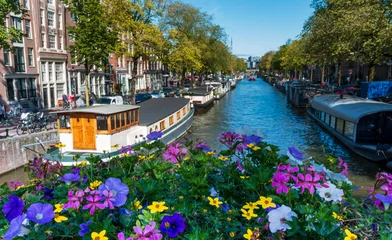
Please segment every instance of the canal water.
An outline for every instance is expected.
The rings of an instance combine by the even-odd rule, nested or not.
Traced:
[[[354,195],[365,195],[367,188],[374,184],[375,174],[380,171],[389,171],[383,165],[366,160],[353,153],[347,148],[340,143],[340,141],[328,133],[307,115],[306,109],[299,109],[292,106],[286,99],[286,95],[280,92],[275,88],[258,78],[255,82],[244,80],[238,83],[236,89],[228,93],[223,99],[216,101],[213,107],[204,113],[196,114],[190,133],[188,137],[193,140],[204,141],[208,143],[213,149],[221,150],[225,147],[216,139],[220,134],[227,131],[244,132],[249,134],[262,135],[266,141],[279,147],[281,154],[286,154],[288,147],[294,146],[303,152],[306,157],[319,158],[325,158],[325,154],[342,157],[349,164],[349,179],[357,186],[361,187]]]

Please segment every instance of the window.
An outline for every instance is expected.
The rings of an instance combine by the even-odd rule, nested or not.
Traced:
[[[183,112],[183,116],[187,115],[186,114],[186,109],[185,106],[182,110]]]
[[[71,57],[71,64],[73,65],[77,65],[77,59],[76,52],[72,51],[70,51]],[[84,81],[84,77],[82,75],[82,81]]]
[[[41,65],[41,81],[44,82],[47,80],[46,77],[46,62],[42,62]]]
[[[160,124],[160,131],[166,130],[165,129],[165,121],[161,121]]]
[[[49,48],[54,49],[52,48],[56,48],[56,43],[55,36],[53,35],[49,35]]]
[[[139,110],[137,110],[134,112],[135,116],[135,121],[138,122],[139,120]]]
[[[41,36],[41,46],[42,48],[46,48],[46,38],[45,33],[42,33]]]
[[[4,49],[4,65],[9,66],[10,64],[10,54],[9,50]]]
[[[62,42],[63,40],[61,35],[58,35],[59,39],[59,49],[61,49],[62,51],[63,47],[63,43]]]
[[[35,79],[31,78],[29,79],[28,80],[29,96],[30,97],[36,97],[37,93],[36,95],[36,88]]]
[[[335,128],[336,117],[332,116],[331,115],[330,125],[334,130]]]
[[[53,80],[53,64],[51,63],[49,63],[49,70],[48,68],[49,76],[49,81],[52,82]]]
[[[96,116],[97,126],[97,130],[108,130],[107,117],[108,116]]]
[[[22,30],[21,21],[21,19],[17,17],[13,17],[12,15],[11,20],[11,26],[12,26],[17,29]]]
[[[320,120],[323,121],[324,121],[325,115],[324,111],[323,113],[322,111],[320,115]]]
[[[25,9],[29,9],[29,1],[28,0],[24,0],[23,4],[24,2],[24,7]]]
[[[16,82],[17,90],[18,94],[17,92],[18,99],[25,98],[27,98],[27,94],[26,85],[25,86],[26,82],[25,79],[16,79],[15,82]]]
[[[43,26],[45,21],[44,20],[44,9],[40,9],[40,20],[41,26]]]
[[[61,63],[56,63],[55,66],[56,82],[62,81],[63,79],[63,64]]]
[[[74,39],[74,34],[73,33],[69,33],[68,37],[69,35],[69,41],[74,42],[75,38]]]
[[[120,123],[121,118],[121,114],[117,114],[116,117],[116,128],[119,128],[121,126]]]
[[[60,13],[58,13],[58,28],[61,29],[62,29],[62,14]]]
[[[48,11],[47,14],[48,21],[48,25],[49,27],[53,27],[54,25],[54,12]]]
[[[33,50],[33,48],[28,48],[28,63],[30,67],[34,66]]]
[[[47,0],[48,5],[49,4],[53,4],[53,0]]]
[[[180,120],[181,116],[181,112],[179,110],[177,113],[177,120]]]
[[[10,101],[15,100],[15,95],[14,88],[13,79],[6,79],[7,81],[7,88],[8,98]]]
[[[135,123],[135,111],[131,111],[131,122],[134,123]]]
[[[325,114],[325,118],[324,122],[328,125],[329,125],[330,119],[330,115],[329,114]]]
[[[14,48],[15,52],[15,58],[14,56],[15,68],[16,72],[25,72],[25,66],[24,55],[23,48],[19,47],[16,47]]]
[[[354,123],[346,121],[345,124],[344,131],[344,135],[351,139],[353,139],[354,133]]]
[[[30,20],[25,20],[25,32],[27,36],[27,38],[31,38],[31,29],[30,24],[31,24]]]
[[[336,125],[336,129],[338,132],[343,134],[344,124],[344,120],[337,118]]]
[[[127,114],[126,124],[129,125],[131,122],[131,113],[133,117],[132,111],[128,111]]]
[[[125,113],[122,113],[121,116],[121,127],[124,127],[125,125]]]
[[[75,21],[75,17],[74,13],[71,12],[70,15],[71,20]]]
[[[60,115],[59,118],[60,125],[59,128],[62,129],[70,129],[70,116],[68,115]]]
[[[116,128],[115,123],[115,117],[113,114],[111,117],[110,115],[111,126],[111,130],[114,130]]]
[[[175,117],[171,116],[169,118],[169,125],[172,125],[174,122],[174,118]]]

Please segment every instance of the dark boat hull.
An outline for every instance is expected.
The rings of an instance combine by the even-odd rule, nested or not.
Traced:
[[[207,110],[211,107],[213,106],[214,102],[214,98],[211,98],[211,99],[204,103],[195,103],[193,104],[195,111],[202,111]]]

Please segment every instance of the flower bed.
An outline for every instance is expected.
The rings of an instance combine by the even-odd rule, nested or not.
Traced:
[[[347,164],[340,158],[327,157],[325,162],[304,159],[301,153],[293,147],[288,150],[287,156],[278,155],[278,148],[263,141],[257,136],[248,136],[227,132],[217,138],[228,148],[218,153],[212,151],[206,143],[172,143],[168,147],[159,141],[160,133],[148,135],[149,143],[135,148],[125,146],[121,148],[122,155],[115,157],[109,162],[104,162],[98,157],[92,157],[72,168],[64,168],[59,164],[39,157],[30,162],[28,167],[31,183],[25,186],[16,182],[4,183],[0,189],[0,206],[1,210],[0,233],[6,239],[75,239],[173,239],[308,239],[390,239],[391,217],[388,207],[392,199],[392,176],[387,173],[378,173],[374,188],[370,189],[369,197],[363,200],[354,199],[351,192],[356,188],[347,178]]]

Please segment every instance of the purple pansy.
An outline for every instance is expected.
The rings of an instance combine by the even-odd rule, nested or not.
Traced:
[[[375,197],[383,203],[386,210],[390,207],[389,206],[392,202],[392,197],[383,195],[381,194],[376,194]]]
[[[147,139],[152,140],[156,140],[162,138],[162,132],[160,131],[152,131],[154,132],[150,132],[147,136],[146,135]]]
[[[79,182],[80,181],[80,177],[79,173],[68,173],[58,179],[63,181],[68,185],[75,182]]]
[[[45,224],[49,222],[54,218],[54,214],[53,207],[51,204],[47,204],[35,203],[30,206],[27,211],[27,219],[40,224]]]
[[[221,206],[222,211],[225,213],[227,213],[230,209],[230,205],[226,203],[223,203]]]
[[[94,222],[91,220],[90,220],[85,223],[80,224],[80,229],[82,229],[78,232],[79,236],[83,237],[86,234],[90,232],[90,230],[88,226],[90,224]]]
[[[19,196],[11,195],[8,202],[4,204],[2,210],[5,215],[5,218],[9,221],[11,222],[13,219],[21,215],[24,208],[24,204],[23,200],[18,197]]]
[[[44,194],[41,198],[41,200],[45,199],[50,200],[54,199],[54,192],[53,194],[54,189],[52,189],[45,187],[44,190]]]
[[[177,213],[176,213],[171,216],[164,216],[160,225],[159,229],[160,229],[162,233],[167,234],[169,238],[175,238],[179,235],[177,234],[184,232],[186,227],[185,223],[181,215]]]
[[[303,160],[304,156],[303,158],[303,155],[297,148],[293,147],[289,147],[288,150],[289,150],[289,154],[293,157],[298,160]]]
[[[23,226],[23,223],[26,218],[26,214],[22,214],[24,215],[20,215],[12,220],[9,228],[4,236],[4,240],[11,240],[15,237],[18,236],[22,236],[28,234],[29,230]]]
[[[124,154],[132,154],[133,152],[132,146],[130,145],[125,145],[127,146],[122,146],[120,150],[121,153]]]
[[[126,184],[122,183],[120,179],[118,178],[108,178],[105,182],[105,183],[100,185],[98,189],[101,194],[103,195],[103,191],[106,190],[110,190],[113,194],[113,196],[112,196],[115,200],[113,203],[114,206],[119,207],[125,204],[129,190],[128,186]]]
[[[204,142],[199,142],[201,143],[198,143],[195,147],[196,150],[200,150],[206,152],[210,152],[211,150],[210,146],[206,145],[208,144]]]
[[[252,136],[246,136],[244,140],[244,143],[246,144],[250,144],[254,143],[252,144],[257,145],[261,142],[261,137],[254,135],[250,135]]]

